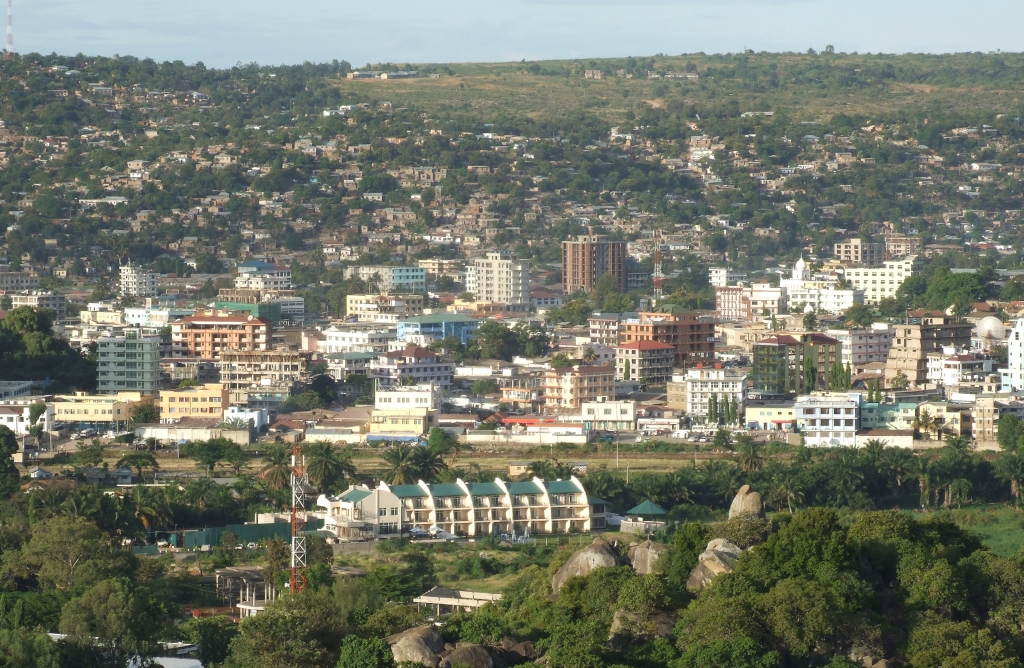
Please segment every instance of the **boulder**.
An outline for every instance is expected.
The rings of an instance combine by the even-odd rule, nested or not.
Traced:
[[[700,554],[698,565],[692,570],[687,582],[687,589],[694,592],[700,591],[708,586],[715,577],[723,573],[731,573],[734,569],[737,561],[742,553],[742,549],[725,539],[715,539],[710,541],[705,551]]]
[[[672,637],[675,626],[675,618],[670,612],[658,611],[644,617],[639,614],[618,609],[614,614],[608,640],[609,646],[613,649],[620,649],[630,637],[649,637],[654,636],[664,638]]]
[[[533,661],[540,658],[541,654],[532,641],[525,641],[515,644],[509,651],[511,653],[519,656],[526,660]]]
[[[640,575],[650,574],[655,572],[655,564],[662,553],[667,549],[666,546],[656,543],[649,539],[630,548],[628,556],[635,572]]]
[[[557,594],[562,585],[568,578],[576,576],[586,576],[594,570],[603,567],[613,567],[622,565],[626,562],[618,553],[612,545],[601,537],[596,537],[592,544],[574,553],[569,559],[555,574],[552,579],[552,591]]]
[[[494,668],[494,661],[490,653],[483,647],[479,645],[464,643],[459,643],[459,646],[447,656],[440,661],[438,668],[452,668],[455,666],[467,666],[470,668]]]
[[[758,516],[764,516],[764,511],[760,493],[750,491],[749,485],[744,485],[738,491],[731,504],[728,516],[730,520],[739,515],[746,514],[752,514]]]
[[[445,644],[438,628],[432,625],[424,625],[387,637],[386,642],[390,645],[396,663],[407,662],[418,663],[431,668],[437,668],[439,661],[438,653],[444,651]]]

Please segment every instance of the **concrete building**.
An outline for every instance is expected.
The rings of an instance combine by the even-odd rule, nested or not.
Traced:
[[[944,348],[962,349],[971,345],[972,324],[957,322],[956,318],[939,311],[930,312],[921,311],[908,314],[915,324],[895,324],[895,331],[885,370],[885,384],[891,387],[894,380],[901,374],[907,378],[911,386],[921,386],[927,383],[927,361],[929,353],[941,353]]]
[[[97,395],[80,392],[69,395],[56,395],[53,400],[55,420],[69,424],[74,428],[90,428],[99,430],[116,429],[126,426],[131,416],[131,410],[136,405],[153,399],[152,395],[146,395],[136,391],[125,391],[114,394],[105,394]]]
[[[25,381],[0,381],[0,401],[22,397],[27,397],[31,395],[33,382],[27,380]]]
[[[835,243],[834,248],[835,259],[845,264],[872,267],[880,265],[884,259],[885,252],[883,244],[868,242],[858,238],[841,240]]]
[[[798,430],[803,434],[806,447],[856,447],[856,434],[860,427],[860,409],[862,397],[860,393],[825,393],[798,397],[794,405]]]
[[[324,331],[325,340],[318,345],[319,352],[330,355],[334,354],[356,352],[384,352],[388,350],[390,344],[397,340],[396,328],[387,328],[346,325],[333,325]]]
[[[869,402],[861,404],[861,428],[865,430],[881,430],[904,431],[912,430],[914,422],[917,416],[918,402],[881,403]]]
[[[49,291],[29,290],[10,295],[12,302],[12,308],[27,306],[37,310],[48,310],[52,313],[55,320],[63,320],[66,316],[66,300],[64,295]]]
[[[228,389],[224,384],[214,383],[162,391],[159,404],[162,423],[172,423],[186,417],[212,418],[218,420],[224,419],[224,414],[229,405],[229,394]]]
[[[347,278],[355,277],[367,283],[369,290],[378,292],[382,294],[401,293],[422,293],[426,291],[426,281],[427,269],[420,267],[370,266],[356,266],[346,268],[345,273]]]
[[[712,366],[700,365],[686,370],[685,382],[686,386],[686,413],[697,423],[707,423],[708,418],[709,403],[713,395],[719,407],[724,407],[727,400],[736,410],[737,420],[744,414],[747,390],[747,375],[736,370],[723,368],[719,363]]]
[[[975,355],[961,352],[957,353],[951,350],[945,350],[940,353],[928,353],[926,363],[927,371],[926,380],[927,384],[941,386],[953,391],[957,391],[963,386],[975,386],[986,383],[993,373],[995,361]]]
[[[636,429],[637,413],[637,403],[633,401],[602,400],[583,402],[581,408],[581,414],[584,428],[591,431],[597,430],[614,431],[632,431]]]
[[[714,287],[726,287],[733,283],[744,279],[747,275],[734,271],[727,267],[711,267],[708,269],[709,283]]]
[[[837,277],[830,275],[813,276],[802,256],[795,264],[790,277],[780,280],[780,287],[785,291],[787,302],[787,310],[791,313],[818,311],[835,314],[842,313],[855,304],[864,303],[863,290],[839,289]]]
[[[253,316],[229,315],[216,315],[208,312],[204,314],[198,313],[171,324],[172,356],[217,360],[223,351],[264,351],[269,348],[272,324],[269,320]]]
[[[579,235],[576,240],[562,241],[562,268],[563,276],[562,287],[565,294],[576,292],[591,292],[600,278],[609,273],[613,278],[618,292],[627,292],[626,251],[626,241],[611,241],[607,236],[593,235]]]
[[[511,311],[527,311],[532,307],[529,286],[530,266],[527,261],[513,260],[505,253],[487,253],[486,258],[477,258],[467,263],[465,289],[474,295],[477,301],[485,301],[506,304]]]
[[[863,291],[864,296],[863,303],[870,305],[878,304],[883,299],[895,297],[897,291],[905,279],[913,275],[916,256],[909,256],[899,260],[890,260],[883,262],[882,267],[854,267],[845,269],[844,278],[857,289]]]
[[[787,297],[785,290],[767,283],[756,283],[749,285],[715,287],[716,303],[716,318],[721,321],[743,321],[748,322],[769,320],[774,316],[786,313]]]
[[[588,317],[589,335],[591,343],[615,347],[620,343],[621,326],[622,321],[627,318],[639,318],[639,313],[593,313]]]
[[[424,298],[423,294],[395,295],[361,294],[355,294],[346,296],[346,316],[355,316],[358,322],[371,322],[395,324],[400,320],[413,316],[422,315],[424,308]]]
[[[442,387],[434,382],[407,386],[393,386],[377,390],[369,427],[368,441],[379,440],[415,440],[428,434],[438,423],[442,392]]]
[[[444,361],[434,352],[411,344],[403,349],[381,354],[374,360],[367,364],[367,372],[369,377],[379,382],[382,387],[390,387],[397,386],[408,380],[416,384],[433,383],[444,389],[451,387],[454,365]]]
[[[744,414],[744,425],[749,429],[769,431],[793,431],[796,426],[796,419],[794,406],[795,402],[791,400],[780,400],[776,401],[748,401]]]
[[[289,267],[256,260],[249,260],[237,264],[237,274],[234,280],[235,289],[268,291],[287,290],[292,288],[291,271]]]
[[[194,314],[194,309],[144,308],[124,308],[124,324],[128,326],[140,327],[148,329],[161,329],[174,321]]]
[[[467,344],[480,325],[480,321],[471,317],[455,313],[438,313],[404,318],[397,322],[397,337],[399,341],[409,341],[411,337],[421,337],[421,340],[438,340],[453,336],[458,339],[461,344]]]
[[[700,363],[714,363],[715,333],[713,317],[700,315],[692,312],[672,311],[670,312],[640,312],[636,318],[625,318],[620,324],[620,340],[623,344],[638,341],[654,341],[671,345],[676,349],[674,363],[675,367],[685,367]]]
[[[1024,390],[1024,319],[1018,319],[1013,322],[1013,327],[1006,338],[1006,342],[1008,357],[1007,367],[999,370],[1001,377],[1001,392],[1014,392]]]
[[[223,351],[217,363],[221,382],[228,389],[230,404],[248,405],[248,393],[265,391],[269,388],[278,388],[288,391],[297,383],[307,379],[312,353],[304,351],[293,351],[284,346],[274,350],[244,351]]]
[[[842,354],[841,361],[844,366],[849,365],[855,370],[871,363],[886,362],[895,332],[894,326],[884,323],[873,323],[870,328],[842,329],[830,329],[825,332],[826,335],[837,340],[842,344]]]
[[[885,235],[885,243],[887,256],[892,259],[915,255],[919,254],[922,248],[922,243],[919,237],[902,234],[892,233]]]
[[[544,401],[544,413],[574,413],[580,410],[584,402],[597,401],[599,397],[614,398],[615,370],[610,366],[576,366],[546,370],[542,378],[541,385]]]
[[[625,342],[615,348],[615,362],[616,378],[620,380],[631,380],[652,385],[661,385],[667,383],[671,378],[676,349],[673,345],[650,340]]]
[[[41,425],[45,432],[53,429],[54,415],[54,406],[52,402],[48,402],[49,396],[38,396],[22,395],[17,397],[0,398],[0,425],[5,426],[17,436],[22,437],[28,435],[32,426]],[[43,411],[36,419],[35,424],[31,420],[32,405],[43,406]]]
[[[781,334],[763,339],[753,345],[752,389],[750,395],[759,399],[780,399],[817,390],[829,390],[831,368],[841,360],[841,345],[837,340],[818,333],[808,333],[797,336]]]
[[[143,268],[135,264],[129,259],[127,264],[120,265],[119,270],[121,295],[127,297],[147,297],[156,295],[158,283],[156,275],[152,270]]]
[[[122,335],[100,337],[98,341],[98,393],[109,394],[126,391],[137,391],[150,396],[159,393],[161,376],[162,340],[160,336],[145,336],[141,329],[126,329]]]
[[[38,289],[40,282],[40,278],[37,272],[17,271],[0,271],[0,292],[10,293]]]

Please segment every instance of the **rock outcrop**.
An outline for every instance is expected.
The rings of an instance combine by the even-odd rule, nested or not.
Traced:
[[[585,576],[598,568],[624,565],[625,561],[618,553],[612,544],[600,537],[596,537],[592,544],[574,553],[569,559],[555,574],[552,579],[552,591],[557,594],[562,585],[568,578],[576,576]]]
[[[737,561],[742,553],[742,549],[725,539],[715,539],[710,541],[706,549],[699,557],[699,563],[691,572],[687,582],[687,589],[694,592],[698,592],[707,587],[716,576],[725,573],[731,573],[734,569]]]
[[[618,609],[614,614],[609,633],[609,641],[614,645],[616,640],[622,636],[655,636],[665,638],[672,637],[675,625],[675,618],[670,612],[658,611],[644,617],[639,614]]]
[[[479,645],[463,643],[459,643],[459,646],[446,656],[440,660],[438,668],[452,668],[455,666],[467,666],[470,668],[494,668],[494,661],[490,653],[483,647]]]
[[[758,516],[764,516],[764,510],[760,493],[750,491],[749,485],[744,485],[738,491],[731,504],[728,516],[730,520],[739,515],[746,514],[752,514]]]
[[[666,546],[656,543],[649,539],[631,547],[627,554],[635,572],[640,575],[650,574],[655,572],[655,565],[662,553],[667,549]]]
[[[439,630],[434,625],[424,625],[387,637],[386,642],[390,645],[396,663],[407,662],[418,663],[431,668],[436,668],[440,660],[437,653],[444,651],[445,644]]]

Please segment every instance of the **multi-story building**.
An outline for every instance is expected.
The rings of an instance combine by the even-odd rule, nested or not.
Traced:
[[[723,368],[721,364],[710,366],[700,364],[687,370],[685,379],[686,389],[685,410],[695,422],[707,422],[710,401],[713,396],[717,405],[724,408],[727,401],[736,411],[737,420],[743,415],[747,391],[747,375],[735,370]]]
[[[407,380],[417,384],[435,384],[445,389],[451,386],[454,364],[444,361],[434,352],[411,344],[403,349],[381,354],[366,366],[369,377],[379,382],[381,387],[390,387],[402,385]]]
[[[193,309],[144,308],[124,308],[124,325],[139,327],[149,329],[160,329],[169,325],[172,321],[195,314]]]
[[[324,530],[332,532],[340,538],[360,539],[403,535],[414,529],[423,532],[436,528],[455,535],[474,536],[491,536],[514,532],[519,535],[581,533],[604,529],[606,525],[606,507],[603,501],[589,498],[582,484],[573,476],[569,480],[545,481],[538,478],[522,482],[508,482],[498,479],[490,483],[467,483],[459,479],[454,483],[439,484],[391,485],[382,482],[374,489],[364,485],[350,487],[347,491],[336,497],[319,496],[317,506],[323,509]]]
[[[372,266],[356,266],[346,268],[345,274],[347,278],[355,277],[367,283],[368,291],[375,291],[383,294],[411,292],[416,293],[425,292],[427,270],[421,267]]]
[[[620,322],[620,342],[627,343],[638,341],[654,341],[671,345],[676,348],[674,366],[685,367],[699,363],[713,363],[715,341],[714,318],[691,312],[665,311],[667,312],[641,312],[634,318],[628,318]]]
[[[428,275],[439,275],[455,271],[459,264],[458,260],[451,259],[429,258],[427,259],[421,259],[417,261],[418,267],[424,269]]]
[[[120,265],[119,269],[120,277],[120,288],[122,296],[139,297],[153,296],[157,294],[157,277],[152,270],[140,267],[129,260],[127,264]]]
[[[867,364],[887,361],[895,330],[894,326],[884,323],[873,323],[870,328],[844,329],[829,329],[824,333],[842,343],[842,357],[841,361],[844,366],[850,365],[852,369],[856,370]]]
[[[7,396],[0,399],[0,425],[5,426],[17,436],[21,437],[29,434],[31,426],[38,425],[43,426],[45,432],[52,429],[54,420],[54,406],[49,396],[31,396],[26,394],[17,396]],[[40,405],[44,407],[42,412],[36,419],[35,424],[31,422],[32,405]]]
[[[671,378],[676,349],[673,345],[650,340],[641,340],[621,344],[615,348],[615,360],[616,378],[622,380],[631,380],[652,385],[659,385],[667,383]]]
[[[452,336],[458,339],[460,343],[466,345],[480,326],[480,321],[471,317],[455,313],[438,313],[434,314],[415,316],[400,319],[397,324],[397,336],[399,341],[409,341],[412,337],[416,337],[423,341],[430,340],[439,340]]]
[[[747,428],[768,431],[790,431],[794,429],[796,423],[794,406],[795,402],[791,400],[777,400],[773,401],[748,401],[744,414],[744,424]]]
[[[809,447],[854,447],[856,443],[856,434],[860,426],[860,409],[862,397],[860,393],[825,393],[798,397],[794,406],[798,430],[803,434],[805,445]]]
[[[1007,394],[980,395],[975,401],[972,422],[972,435],[978,441],[979,445],[993,446],[998,442],[999,424],[1000,418],[1005,415],[1013,415],[1024,420],[1024,403],[1019,396]]]
[[[66,316],[66,296],[49,291],[29,290],[10,295],[13,308],[28,306],[34,309],[51,311],[55,320],[63,320]]]
[[[356,317],[357,321],[364,322],[396,323],[402,319],[423,314],[425,296],[415,294],[401,295],[354,294],[346,296],[346,315]]]
[[[465,286],[467,291],[473,294],[478,301],[485,301],[505,304],[513,311],[529,310],[531,306],[529,284],[530,266],[527,261],[513,260],[505,253],[487,253],[485,258],[476,258],[467,264]]]
[[[636,429],[637,413],[637,402],[627,400],[619,401],[598,399],[600,400],[592,402],[583,402],[581,409],[581,413],[584,429],[588,430],[625,431],[632,431]]]
[[[918,402],[881,403],[869,402],[861,405],[860,413],[861,417],[861,428],[865,430],[883,430],[906,431],[913,429],[913,425],[917,416]]]
[[[256,260],[249,260],[237,264],[237,274],[234,281],[235,289],[242,289],[266,291],[288,290],[292,288],[291,271],[289,267]]]
[[[584,402],[597,401],[599,397],[614,398],[615,370],[610,366],[576,366],[570,367],[549,369],[544,373],[541,383],[544,400],[544,411],[550,413],[578,412]]]
[[[919,254],[922,248],[921,238],[914,236],[910,236],[903,234],[891,233],[885,235],[885,243],[887,256],[892,259],[915,255]]]
[[[439,412],[441,405],[442,387],[435,383],[427,383],[408,386],[395,386],[378,389],[375,395],[374,409],[371,416],[368,440],[412,440],[428,434],[438,423]]]
[[[562,251],[563,293],[591,292],[600,278],[609,273],[614,279],[616,288],[621,292],[627,292],[626,254],[626,241],[612,241],[607,236],[593,235],[579,235],[576,240],[561,241]]]
[[[928,353],[926,364],[926,383],[941,386],[954,391],[958,390],[962,386],[976,386],[986,383],[993,372],[995,362],[991,359],[984,358],[974,354],[958,353],[949,350],[938,353]]]
[[[531,373],[520,373],[498,379],[501,391],[501,401],[508,404],[513,410],[523,410],[529,412],[536,412],[543,403],[543,393],[541,383],[541,374],[535,372]]]
[[[813,276],[802,256],[795,264],[790,277],[780,280],[780,286],[785,292],[788,312],[820,311],[836,314],[842,313],[855,304],[864,303],[864,295],[862,290],[840,288],[837,277],[830,275]]]
[[[31,396],[33,381],[26,380],[24,381],[0,381],[0,401],[5,400]]]
[[[744,279],[746,275],[735,271],[725,267],[710,267],[708,271],[710,285],[714,287],[724,287],[728,286],[732,283]]]
[[[325,340],[318,345],[319,351],[326,354],[332,354],[356,352],[386,352],[391,343],[397,340],[396,328],[387,328],[347,325],[338,326],[333,325],[324,331]]]
[[[1017,319],[1014,323],[1013,327],[1006,338],[1007,353],[1008,357],[1007,367],[999,370],[1001,377],[1001,391],[1006,392],[1014,392],[1024,390],[1024,319]]]
[[[140,329],[126,329],[122,335],[100,337],[98,341],[98,392],[108,394],[126,391],[136,391],[153,396],[159,392],[161,376],[162,340],[160,336],[145,336]]]
[[[769,283],[754,283],[750,285],[715,287],[716,303],[716,319],[724,321],[755,321],[766,320],[786,312],[787,298],[785,289],[773,286]]]
[[[621,324],[624,319],[640,317],[638,313],[592,313],[588,319],[590,343],[614,347],[618,345],[620,340]]]
[[[835,259],[845,264],[868,266],[872,267],[880,265],[884,259],[884,246],[880,243],[867,242],[862,239],[854,238],[836,242],[834,246]]]
[[[845,269],[844,274],[846,281],[857,289],[863,291],[864,296],[863,303],[870,305],[878,304],[881,300],[894,297],[905,279],[913,275],[916,256],[909,256],[899,260],[887,260],[879,267],[854,267]]]
[[[917,324],[895,324],[895,332],[886,365],[885,374],[886,384],[891,387],[894,380],[899,376],[904,375],[912,386],[921,386],[927,382],[927,359],[929,353],[941,353],[944,348],[962,349],[970,346],[971,337],[973,326],[968,323],[962,323],[940,311],[921,311],[909,313],[909,317]]]
[[[131,417],[131,410],[137,405],[154,399],[151,395],[145,395],[140,392],[125,391],[114,394],[106,394],[96,395],[80,392],[70,395],[56,395],[53,401],[55,421],[68,423],[72,428],[117,429],[126,426]]]
[[[247,405],[249,393],[264,391],[269,387],[281,388],[288,391],[297,383],[307,378],[312,353],[304,351],[293,351],[284,346],[274,350],[248,351],[223,351],[217,363],[219,370],[221,383],[228,389],[230,402],[234,404]]]
[[[160,404],[161,423],[174,423],[185,417],[213,418],[219,421],[224,419],[224,413],[229,405],[229,393],[226,385],[219,383],[214,383],[162,391],[160,397]]]
[[[38,289],[40,282],[40,278],[37,272],[13,271],[0,271],[0,292],[10,293]]]
[[[197,313],[171,324],[172,356],[197,358],[207,360],[217,360],[223,351],[263,351],[268,350],[271,337],[272,324],[269,320],[253,316],[231,315],[218,315],[208,312],[204,314]]]
[[[798,337],[787,334],[781,334],[763,339],[753,345],[752,389],[749,395],[759,399],[785,398],[813,391],[830,389],[831,369],[841,358],[841,345],[837,340],[818,333],[806,333]]]

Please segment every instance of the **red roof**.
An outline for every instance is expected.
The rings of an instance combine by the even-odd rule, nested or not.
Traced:
[[[628,342],[617,346],[617,348],[624,349],[649,350],[675,350],[675,347],[669,344],[659,342],[651,340],[642,340],[638,341]]]
[[[383,356],[390,358],[403,358],[412,357],[416,358],[437,357],[437,353],[431,351],[415,345],[408,345],[405,349],[388,352]]]

